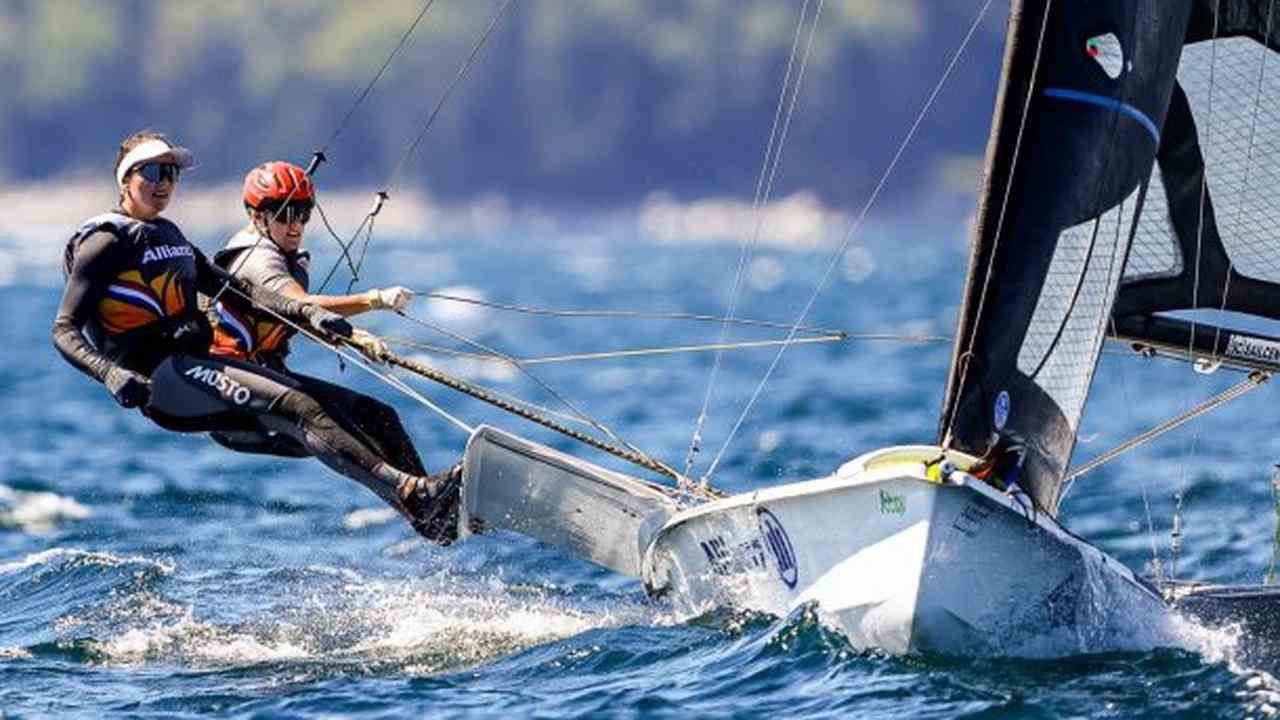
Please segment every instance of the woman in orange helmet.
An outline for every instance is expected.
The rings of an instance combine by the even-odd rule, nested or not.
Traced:
[[[294,328],[239,295],[225,294],[210,308],[214,334],[210,354],[257,363],[288,376],[323,407],[329,416],[389,466],[407,477],[397,488],[399,503],[394,503],[426,538],[447,544],[456,537],[455,521],[461,472],[460,464],[434,476],[428,475],[394,408],[371,397],[291,370],[284,364]],[[398,286],[356,294],[334,295],[310,294],[309,253],[302,248],[304,233],[316,200],[314,185],[302,168],[280,160],[257,166],[246,175],[242,193],[249,224],[234,235],[214,257],[214,262],[240,280],[300,302],[310,303],[347,317],[374,310],[402,311],[414,297],[412,291]],[[264,431],[212,433],[214,440],[235,450],[293,457],[309,457],[313,450],[288,434]],[[356,338],[375,359],[386,352],[385,345],[377,338],[356,328]],[[429,519],[419,510],[429,504],[433,507]],[[428,484],[437,486],[434,493],[428,492]],[[431,495],[441,500],[429,503]]]

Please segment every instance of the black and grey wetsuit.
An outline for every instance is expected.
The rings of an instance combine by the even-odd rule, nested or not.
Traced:
[[[210,324],[197,306],[197,292],[214,297],[228,284],[257,304],[296,323],[307,323],[320,309],[238,279],[212,263],[168,220],[139,221],[117,210],[89,219],[68,242],[64,259],[66,284],[53,329],[53,344],[72,365],[104,384],[114,369],[123,368],[150,378],[150,398],[142,412],[161,427],[180,432],[239,431],[272,431],[286,436],[330,467],[354,478],[403,511],[396,490],[407,474],[389,466],[364,438],[356,437],[331,415],[314,395],[316,388],[287,375],[245,361],[209,356]]]
[[[395,410],[388,405],[366,395],[292,371],[284,363],[294,329],[239,297],[224,294],[209,312],[214,331],[212,355],[256,362],[286,375],[318,401],[335,420],[392,466],[414,475],[425,475],[425,468]],[[277,293],[294,282],[305,290],[309,287],[309,254],[304,250],[287,253],[251,226],[234,235],[223,249],[214,255],[214,263],[240,280]],[[275,433],[253,432],[218,432],[213,434],[214,439],[225,446],[242,451],[300,457],[310,454],[288,438]]]

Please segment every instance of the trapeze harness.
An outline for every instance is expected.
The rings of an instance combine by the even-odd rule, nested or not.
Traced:
[[[379,400],[343,387],[292,371],[284,363],[294,329],[271,315],[261,312],[240,296],[225,294],[210,310],[209,316],[213,327],[212,355],[219,358],[233,358],[265,366],[288,377],[318,402],[335,421],[392,466],[414,475],[426,475],[423,464],[395,410]],[[277,293],[294,281],[305,290],[309,288],[309,254],[304,250],[287,253],[252,228],[246,228],[231,238],[226,247],[214,255],[214,263],[240,280]],[[306,457],[310,451],[287,434],[260,432],[216,432],[211,435],[219,443],[236,450],[293,457]]]
[[[66,285],[53,328],[54,345],[69,363],[102,383],[115,368],[125,368],[150,378],[150,400],[141,411],[160,427],[177,432],[273,432],[291,438],[295,445],[339,472],[358,481],[404,513],[396,488],[407,477],[335,420],[312,393],[320,386],[234,357],[209,355],[212,334],[209,322],[197,306],[197,291],[213,297],[228,284],[257,304],[295,322],[304,323],[313,307],[235,278],[213,264],[167,219],[141,221],[116,210],[89,219],[69,240],[63,257]]]

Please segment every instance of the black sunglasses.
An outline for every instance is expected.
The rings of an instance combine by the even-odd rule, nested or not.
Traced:
[[[137,167],[136,172],[143,177],[143,179],[150,183],[155,184],[168,180],[176,182],[179,178],[180,170],[176,164],[171,163],[149,162]]]
[[[313,205],[305,202],[292,202],[283,206],[264,210],[267,217],[279,223],[287,225],[297,223],[305,225],[310,221]]]

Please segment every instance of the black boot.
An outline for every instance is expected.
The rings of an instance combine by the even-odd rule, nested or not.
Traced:
[[[415,530],[429,541],[446,547],[457,540],[462,472],[461,463],[441,472],[425,476],[408,476],[399,484],[398,493],[403,509]]]

